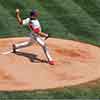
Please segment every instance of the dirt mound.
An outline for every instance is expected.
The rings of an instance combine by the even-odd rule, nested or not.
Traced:
[[[100,79],[100,48],[87,44],[79,42],[68,40],[64,40],[51,38],[46,41],[47,44],[49,48],[49,50],[56,63],[56,64],[52,66],[47,63],[46,62],[46,58],[42,50],[38,45],[34,43],[32,46],[25,48],[22,49],[15,54],[14,53],[10,53],[5,55],[1,54],[8,51],[13,47],[11,47],[12,43],[16,43],[28,40],[28,38],[8,38],[6,39],[0,39],[0,90],[5,90],[9,91],[14,90],[29,90],[40,89],[55,88],[68,86],[75,85],[79,84],[98,79],[99,77]]]

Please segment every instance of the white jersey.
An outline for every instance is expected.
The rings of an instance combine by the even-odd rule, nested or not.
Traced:
[[[23,25],[29,25],[29,23],[33,23],[32,24],[34,28],[34,29],[39,28],[41,32],[41,27],[39,22],[36,18],[36,20],[30,20],[30,18],[27,18],[23,20]]]

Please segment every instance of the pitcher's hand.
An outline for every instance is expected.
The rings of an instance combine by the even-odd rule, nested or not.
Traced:
[[[16,9],[16,12],[17,14],[21,12],[20,11],[19,9]]]
[[[46,33],[47,37],[46,35],[45,39],[46,41],[49,37],[48,33]]]

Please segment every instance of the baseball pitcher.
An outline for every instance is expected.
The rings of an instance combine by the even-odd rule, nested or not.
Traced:
[[[16,9],[16,17],[20,25],[26,25],[30,28],[31,32],[29,33],[28,34],[29,38],[30,36],[30,40],[28,41],[26,41],[22,43],[17,44],[13,44],[13,53],[16,53],[16,49],[22,48],[25,47],[32,45],[32,44],[35,40],[42,48],[47,58],[48,62],[50,65],[54,65],[55,64],[53,60],[48,51],[48,49],[45,42],[44,41],[42,37],[44,37],[46,40],[48,38],[48,34],[45,33],[41,31],[41,26],[38,19],[37,20],[38,15],[37,11],[33,10],[30,12],[30,16],[28,18],[24,19],[23,20],[20,16],[20,10],[18,9]]]

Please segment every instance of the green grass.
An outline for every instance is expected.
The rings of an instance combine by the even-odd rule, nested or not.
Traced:
[[[61,38],[82,41],[93,44],[94,45],[100,46],[100,0],[0,0],[0,37],[9,37],[26,36],[26,33],[30,31],[25,27],[22,27],[18,25],[15,15],[15,10],[16,8],[20,8],[22,13],[21,14],[22,18],[24,18],[28,16],[32,8],[34,8],[38,10],[40,14],[39,20],[42,25],[43,29],[44,32],[48,32],[51,37]],[[40,98],[44,99],[49,98],[49,99],[56,98],[60,98],[64,99],[68,98],[72,99],[73,98],[80,98],[84,99],[89,98],[99,99],[100,97],[100,81],[98,82],[97,82],[89,83],[92,85],[82,85],[73,87],[57,89],[47,90],[27,91],[26,93],[25,91],[21,92],[0,92],[0,100],[6,100],[11,99],[9,100],[22,99],[26,99],[27,100],[35,98],[39,99]]]
[[[24,99],[22,100],[26,99],[24,100],[37,99],[79,99],[83,100],[88,99],[100,99],[100,87],[99,83],[100,85],[100,79],[99,81],[95,81],[91,83],[89,83],[82,85],[75,86],[66,88],[53,89],[49,90],[39,90],[31,91],[13,92],[15,91],[11,92],[0,92],[0,99],[2,100],[6,100],[11,99],[9,100]]]
[[[25,34],[30,31],[23,27],[19,26],[16,20],[15,14],[15,10],[16,8],[20,8],[22,13],[21,14],[22,18],[26,18],[31,10],[33,8],[37,9],[40,13],[40,15],[39,19],[43,27],[43,31],[46,32],[48,32],[50,36],[59,38],[70,39],[75,40],[82,41],[96,45],[100,46],[100,33],[99,35],[100,29],[100,16],[99,11],[100,9],[99,4],[100,4],[99,0],[88,0],[90,1],[84,0],[42,0],[44,1],[38,0],[35,1],[31,0],[24,0],[26,1],[20,0],[6,0],[6,2],[3,0],[1,0],[0,3],[0,14],[1,12],[0,19],[0,37],[8,37],[23,36],[27,36],[23,34]]]

